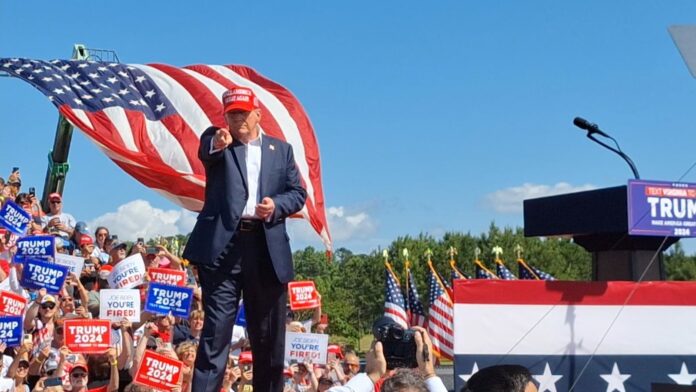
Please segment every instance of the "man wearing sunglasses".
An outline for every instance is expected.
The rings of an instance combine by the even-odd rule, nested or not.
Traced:
[[[49,196],[49,213],[42,217],[42,223],[46,231],[52,234],[56,234],[66,239],[70,238],[73,234],[76,223],[75,218],[70,214],[63,212],[62,196],[58,193],[51,193]]]
[[[72,392],[80,392],[87,391],[88,379],[88,369],[86,364],[82,363],[76,363],[70,371],[70,384],[72,388]]]

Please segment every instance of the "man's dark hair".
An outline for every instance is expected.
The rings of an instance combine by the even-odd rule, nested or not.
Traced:
[[[419,374],[410,369],[400,368],[393,375],[385,380],[381,388],[381,392],[400,392],[404,391],[423,392],[428,392],[428,390],[424,380]]]
[[[528,383],[532,381],[532,376],[529,370],[523,366],[517,365],[498,365],[485,368],[480,370],[471,377],[461,392],[524,392]]]

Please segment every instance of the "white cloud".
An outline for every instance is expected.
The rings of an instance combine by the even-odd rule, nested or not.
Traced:
[[[591,184],[576,186],[563,182],[560,182],[554,185],[549,185],[525,183],[520,186],[512,187],[496,191],[485,196],[484,200],[486,205],[497,212],[504,213],[519,213],[523,211],[523,200],[533,198],[590,190],[597,187]]]
[[[350,208],[340,206],[338,207],[328,207],[326,210],[329,229],[334,243],[351,241],[370,238],[376,232],[377,226],[373,218],[365,211],[357,211]],[[290,219],[288,226],[288,230],[293,242],[307,243],[316,246],[321,246],[321,242],[318,235],[307,221],[296,219]]]
[[[147,239],[159,236],[169,236],[177,234],[186,234],[191,231],[196,220],[196,214],[185,209],[173,210],[165,210],[153,207],[147,200],[134,200],[118,207],[115,212],[109,212],[88,222],[90,228],[94,229],[99,226],[104,226],[108,228],[110,233],[118,235],[119,239],[133,241],[140,237]]]

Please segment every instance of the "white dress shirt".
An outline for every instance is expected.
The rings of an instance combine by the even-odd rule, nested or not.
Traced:
[[[260,132],[258,137],[248,143],[242,143],[244,146],[246,170],[246,175],[248,191],[248,198],[244,209],[242,213],[242,218],[249,219],[262,219],[255,214],[256,205],[261,201],[259,198],[259,188],[261,164],[262,140],[262,135]],[[221,149],[214,149],[214,140],[211,139],[210,154],[220,151]]]

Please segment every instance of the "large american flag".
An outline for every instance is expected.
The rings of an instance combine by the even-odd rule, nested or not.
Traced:
[[[424,327],[426,323],[426,313],[420,299],[414,279],[410,269],[406,269],[407,281],[407,312],[409,320],[409,324],[412,326],[417,326]]]
[[[385,293],[384,316],[391,318],[397,323],[404,328],[408,328],[408,319],[406,311],[406,306],[403,295],[398,280],[392,271],[390,266],[387,263],[385,270]]]
[[[31,84],[47,96],[69,122],[84,132],[117,165],[146,186],[155,190],[182,207],[196,211],[202,208],[204,198],[205,176],[203,166],[197,156],[200,135],[209,125],[224,126],[221,101],[221,95],[225,90],[238,86],[250,87],[260,100],[264,115],[261,121],[262,132],[288,142],[292,145],[303,185],[308,193],[306,204],[300,213],[321,237],[327,249],[331,250],[331,238],[327,225],[324,205],[318,144],[310,121],[299,102],[290,91],[261,75],[249,67],[238,65],[193,65],[180,68],[163,64],[126,64],[76,60],[61,60],[45,61],[15,58],[0,58],[0,70]]]
[[[430,304],[428,314],[427,330],[432,340],[433,348],[434,353],[442,358],[449,359],[453,359],[454,351],[453,303],[432,264],[429,264],[430,270],[429,276],[430,290],[429,300]]]

